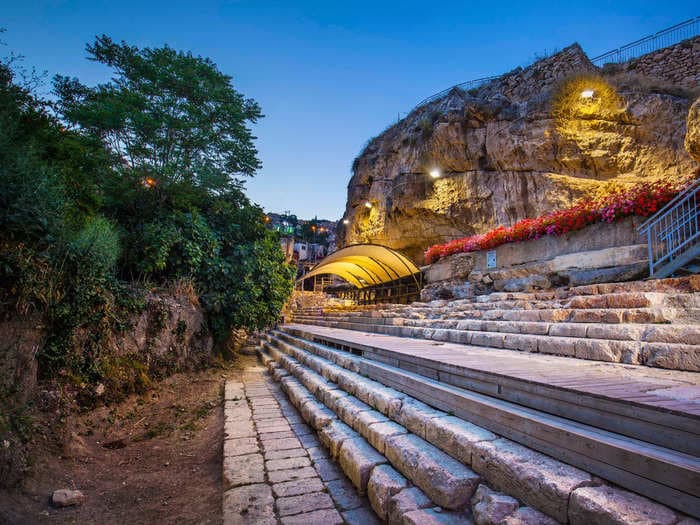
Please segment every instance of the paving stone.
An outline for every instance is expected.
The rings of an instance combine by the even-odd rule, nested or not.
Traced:
[[[300,448],[301,444],[297,438],[285,438],[287,439],[269,440],[261,440],[264,452],[275,450],[280,450],[296,448]]]
[[[403,525],[473,525],[472,520],[464,513],[445,511],[439,508],[419,509],[408,512],[403,515],[402,522]]]
[[[244,438],[233,438],[224,440],[223,447],[223,451],[224,457],[231,456],[237,456],[261,452],[260,451],[257,438],[253,437],[248,437]]]
[[[624,490],[608,486],[599,486],[595,487],[584,487],[574,490],[571,496],[569,511],[569,520],[572,525],[589,525],[622,524],[630,523],[641,524],[670,525],[675,523],[678,519],[677,515],[665,506],[653,502],[645,498]]]
[[[270,487],[265,484],[254,484],[233,488],[223,493],[223,525],[275,525],[277,521],[274,512],[274,501]]]
[[[306,424],[304,423],[298,423],[296,424],[292,424],[291,426],[293,433],[294,431],[297,436],[300,436],[310,434],[314,432],[314,430]]]
[[[363,506],[366,501],[363,497],[359,495],[355,487],[347,478],[343,477],[326,483],[326,487],[330,495],[336,504],[336,505],[341,511],[353,509]]]
[[[285,438],[295,438],[296,434],[290,430],[288,431],[266,432],[262,432],[258,434],[259,438],[262,440],[287,439]]]
[[[389,502],[392,497],[408,486],[408,480],[388,464],[376,466],[372,471],[368,482],[367,491],[368,498],[375,513],[385,521],[389,510]]]
[[[234,401],[244,399],[244,393],[242,384],[237,382],[231,381],[226,381],[224,389],[224,400],[232,400]]]
[[[381,525],[382,523],[370,508],[366,507],[360,507],[355,509],[343,512],[342,515],[347,525]]]
[[[255,437],[256,433],[253,427],[252,421],[233,421],[226,419],[224,425],[224,439],[247,437]]]
[[[282,497],[293,496],[321,491],[325,488],[320,479],[316,477],[317,478],[308,478],[275,483],[272,486],[273,493],[277,497]]]
[[[482,484],[477,489],[471,501],[474,520],[476,525],[498,525],[504,519],[511,514],[518,508],[519,504],[516,499],[501,493],[493,491],[486,486]]]
[[[290,516],[281,517],[281,523],[284,525],[341,525],[344,523],[343,519],[335,509],[324,509],[307,513]]]
[[[291,458],[298,457],[307,456],[307,451],[302,447],[289,449],[277,450],[264,451],[264,455],[266,460],[271,460]]]
[[[384,454],[385,450],[386,441],[394,436],[405,435],[408,431],[403,427],[395,422],[389,421],[389,422],[370,424],[365,431],[368,433],[363,435],[371,445],[381,453]]]
[[[478,442],[487,440],[491,441],[496,439],[496,435],[484,429],[454,416],[450,416],[433,420],[426,428],[426,440],[452,456],[467,465],[471,465],[471,460],[473,445]]]
[[[284,418],[281,420],[270,420],[260,421],[255,424],[256,428],[259,433],[265,433],[274,432],[287,431],[291,432],[291,427]]]
[[[345,473],[362,495],[366,492],[371,471],[375,466],[386,463],[386,458],[375,450],[371,445],[361,438],[345,440],[340,449],[338,457],[339,464]]]
[[[314,468],[310,466],[306,467],[280,470],[268,472],[268,477],[271,483],[276,483],[300,479],[312,478],[318,476]]]
[[[417,436],[413,435],[391,437],[386,444],[385,455],[392,465],[422,490],[437,504],[448,509],[457,509],[467,504],[480,482],[480,478],[475,472]]]
[[[513,513],[505,518],[499,525],[557,525],[560,523],[548,516],[530,507],[520,507]]]
[[[265,481],[264,477],[263,458],[262,454],[251,454],[242,456],[233,456],[225,457],[223,461],[223,484],[226,489],[246,484],[261,483]]]
[[[410,487],[401,491],[390,499],[387,519],[388,525],[401,525],[403,515],[413,510],[431,507],[435,504],[417,487]]]
[[[269,460],[265,462],[265,466],[268,471],[282,470],[306,467],[311,465],[310,459],[305,456],[300,456],[293,458],[279,459]]]
[[[342,471],[335,462],[329,459],[322,459],[314,461],[314,465],[319,475],[324,482],[330,481],[342,478],[344,475]]]
[[[580,487],[594,484],[591,475],[532,450],[502,438],[494,441],[485,441],[474,444],[472,459],[472,468],[485,478],[489,486],[519,499],[561,522],[567,522],[569,499],[571,492]]]
[[[326,509],[330,509],[334,508],[334,503],[328,494],[323,492],[316,492],[295,496],[281,497],[276,500],[277,509],[280,516],[285,516],[310,512],[315,510]]]
[[[318,438],[315,434],[303,434],[298,437],[303,446],[307,448],[311,448],[320,446],[321,444]]]
[[[331,458],[326,448],[318,446],[320,447],[311,447],[306,449],[310,458],[315,461]]]

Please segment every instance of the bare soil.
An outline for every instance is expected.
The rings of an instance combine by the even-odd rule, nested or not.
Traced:
[[[239,376],[240,369],[210,369],[203,372],[173,375],[143,395],[133,396],[118,404],[60,418],[53,413],[35,426],[40,429],[30,446],[33,467],[21,486],[9,491],[0,491],[0,523],[19,524],[63,523],[98,524],[151,524],[155,523],[204,524],[220,523],[222,490],[221,472],[223,428],[223,385],[226,378]],[[61,488],[79,489],[88,497],[82,506],[55,509],[50,502],[51,492]],[[243,357],[238,366],[244,366],[253,358]],[[53,430],[50,425],[61,426],[60,432]]]

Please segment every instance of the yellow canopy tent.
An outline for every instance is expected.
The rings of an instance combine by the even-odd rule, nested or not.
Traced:
[[[299,282],[317,275],[328,274],[337,275],[358,288],[364,288],[391,282],[420,273],[419,268],[409,259],[400,253],[385,246],[373,244],[359,244],[349,246],[333,253],[314,266],[311,271],[298,280]]]

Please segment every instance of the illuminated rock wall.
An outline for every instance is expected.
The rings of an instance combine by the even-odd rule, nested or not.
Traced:
[[[523,69],[518,69],[476,90],[465,92],[455,88],[447,96],[419,108],[372,140],[354,162],[345,215],[348,225],[340,224],[339,243],[374,242],[400,249],[421,263],[423,251],[431,244],[486,231],[501,224],[505,225],[569,205],[578,198],[597,194],[607,188],[651,179],[688,176],[697,166],[683,147],[690,100],[686,92],[651,85],[643,78],[627,72],[600,75],[577,44]],[[437,168],[442,175],[434,180],[428,173]],[[589,88],[595,94],[589,99],[580,96]]]

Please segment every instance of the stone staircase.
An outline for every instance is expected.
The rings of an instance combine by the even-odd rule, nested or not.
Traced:
[[[366,493],[376,514],[389,523],[579,523],[679,523],[686,518],[682,513],[700,516],[700,463],[697,457],[700,410],[674,408],[581,390],[574,391],[523,376],[502,367],[496,372],[472,368],[471,380],[458,380],[461,367],[441,358],[445,370],[438,370],[436,355],[427,355],[431,347],[446,353],[464,345],[440,343],[311,326],[291,325],[269,332],[260,349],[263,359],[290,399],[361,493]],[[671,389],[690,389],[698,395],[696,374],[517,353],[507,350],[476,348],[478,362],[493,352],[495,358],[538,358],[530,364],[548,378],[564,364],[586,367],[585,373],[598,367],[621,369],[633,379],[652,386],[656,380]],[[603,373],[598,379],[616,379]]]
[[[688,276],[683,278],[593,285],[530,293],[497,293],[453,301],[436,301],[406,305],[388,305],[327,309],[307,309],[294,312],[292,319],[294,323],[314,325],[477,346],[601,361],[700,372],[700,276]]]

